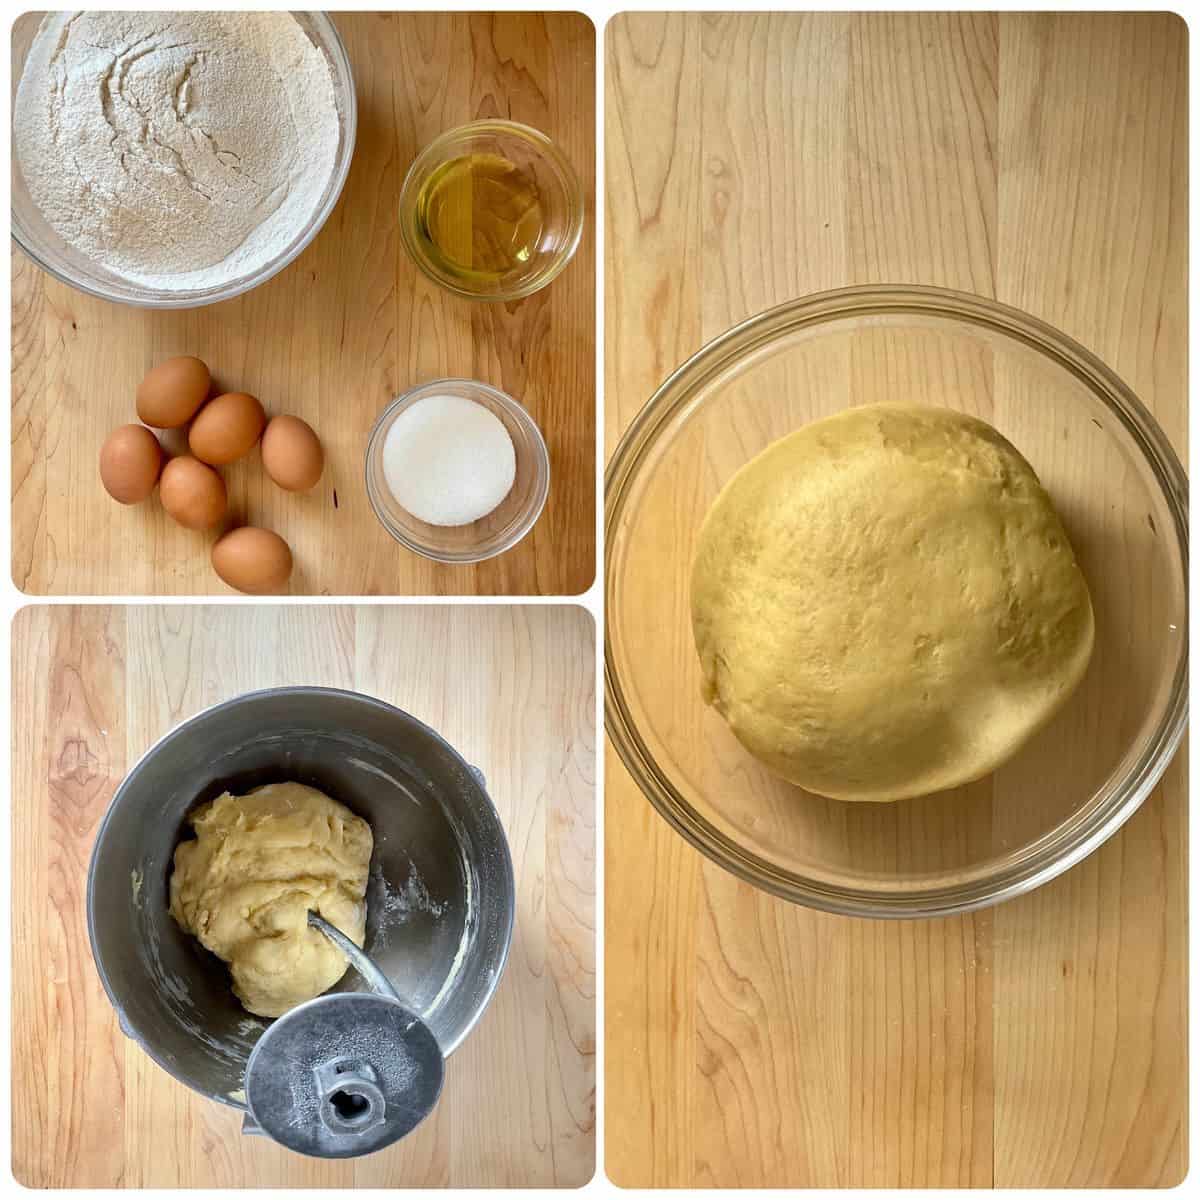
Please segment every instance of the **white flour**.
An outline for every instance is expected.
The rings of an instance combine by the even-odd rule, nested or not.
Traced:
[[[51,14],[43,21],[24,67],[14,107],[14,145],[31,199],[60,236],[85,256],[143,287],[177,290],[209,288],[255,271],[284,249],[311,217],[332,174],[339,137],[332,78],[325,58],[288,13],[147,13],[91,12]]]

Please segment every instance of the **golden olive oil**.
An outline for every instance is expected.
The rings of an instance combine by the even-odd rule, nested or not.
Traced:
[[[467,288],[487,288],[530,261],[536,253],[543,234],[544,215],[538,186],[532,175],[500,154],[472,153],[447,161],[433,172],[417,194],[415,216],[418,234],[429,242],[446,269],[461,278]]]

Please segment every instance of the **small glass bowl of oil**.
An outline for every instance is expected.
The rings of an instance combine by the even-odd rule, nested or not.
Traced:
[[[476,121],[445,132],[422,150],[408,171],[400,197],[400,228],[407,251],[425,274],[454,293],[476,299],[507,301],[526,297],[551,282],[569,262],[580,241],[585,210],[582,191],[573,169],[558,147],[541,131],[515,122],[496,119]]]

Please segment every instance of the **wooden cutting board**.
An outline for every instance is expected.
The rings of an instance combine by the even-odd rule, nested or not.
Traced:
[[[23,608],[14,623],[13,838],[13,1169],[18,1182],[31,1187],[120,1187],[579,1186],[594,1172],[594,970],[594,626],[588,613],[576,607],[53,607]],[[479,1025],[448,1061],[444,1094],[433,1115],[408,1138],[375,1156],[340,1162],[304,1158],[260,1137],[241,1136],[239,1115],[178,1083],[121,1034],[92,962],[86,928],[85,889],[89,858],[99,822],[127,769],[153,741],[204,706],[258,687],[303,683],[357,689],[399,705],[428,723],[485,772],[513,851],[518,901],[516,928],[506,973]]]
[[[289,541],[297,560],[290,591],[299,594],[579,594],[595,574],[595,279],[594,275],[595,35],[591,21],[579,14],[342,13],[335,16],[357,81],[358,135],[351,171],[339,204],[314,242],[280,275],[241,298],[189,312],[150,312],[93,299],[49,278],[13,246],[12,472],[14,580],[29,594],[231,594],[208,565],[214,537],[183,530],[166,517],[156,499],[129,510],[114,504],[101,489],[96,465],[100,446],[111,428],[135,420],[134,389],[151,365],[175,354],[195,354],[209,363],[220,386],[259,395],[269,413],[293,412],[315,427],[328,455],[324,478],[312,493],[296,496],[277,489],[262,472],[258,450],[225,471],[232,521],[272,527]],[[476,378],[497,386],[524,403],[548,440],[552,478],[548,503],[532,534],[512,551],[477,566],[436,565],[396,545],[373,516],[363,484],[364,452],[372,423],[392,397],[420,383],[447,376]],[[572,263],[550,286],[519,304],[489,304],[456,298],[424,278],[402,248],[397,215],[401,183],[417,151],[441,132],[474,118],[504,116],[535,126],[557,140],[581,179],[588,199],[583,240]]]
[[[1186,430],[1186,25],[1172,15],[822,14],[619,16],[606,28],[606,407],[609,450],[660,381],[700,345],[747,316],[797,295],[850,284],[909,281],[990,295],[1046,319],[1100,354],[1146,401],[1182,455]],[[610,753],[606,808],[606,1167],[622,1186],[853,1186],[1140,1187],[1176,1185],[1186,1173],[1186,762],[1181,752],[1149,801],[1102,849],[1052,884],[996,909],[939,921],[873,923],[818,914],[762,895],[701,858],[661,821]]]

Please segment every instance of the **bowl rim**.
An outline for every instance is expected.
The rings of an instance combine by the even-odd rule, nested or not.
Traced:
[[[853,315],[930,315],[982,327],[1037,350],[1081,381],[1106,404],[1132,438],[1154,476],[1172,517],[1175,546],[1182,568],[1185,609],[1188,592],[1188,483],[1184,469],[1160,425],[1124,381],[1095,354],[1045,321],[1000,302],[956,290],[919,285],[887,284],[853,286],[804,295],[754,314],[705,344],[669,375],[640,410],[617,445],[605,475],[605,616],[619,607],[614,559],[622,540],[615,535],[642,464],[666,427],[715,376],[739,359],[790,332]],[[1167,768],[1183,736],[1188,717],[1188,630],[1186,616],[1167,708],[1157,730],[1120,779],[1107,781],[1092,798],[1088,819],[1077,825],[1059,825],[1042,839],[1044,853],[970,884],[865,894],[856,889],[803,879],[742,847],[694,809],[667,777],[638,729],[615,666],[611,618],[604,622],[605,729],[631,778],[664,819],[698,851],[740,879],[784,899],[838,915],[902,919],[948,916],[991,906],[1035,889],[1078,863],[1112,835],[1140,807]]]
[[[506,884],[502,943],[495,967],[473,1015],[454,1041],[441,1048],[447,1059],[474,1030],[493,999],[508,963],[515,926],[517,898],[511,848],[505,827],[486,784],[484,774],[470,764],[441,734],[407,711],[366,693],[321,685],[284,685],[250,690],[202,708],[164,733],[140,754],[119,783],[98,826],[88,864],[86,895],[87,929],[92,961],[123,1033],[170,1075],[191,1087],[165,1055],[161,1055],[129,1021],[122,1003],[118,998],[97,949],[96,903],[97,895],[97,864],[100,848],[119,801],[158,750],[176,738],[187,735],[195,722],[243,703],[272,696],[320,696],[348,699],[406,719],[462,763],[486,802],[486,810],[500,834],[499,842],[503,850],[502,867]],[[201,1093],[232,1108],[248,1111],[248,1106],[220,1093]]]
[[[443,131],[420,149],[407,170],[399,192],[398,211],[403,212],[405,201],[420,172],[442,157],[456,143],[480,134],[502,134],[533,143],[563,177],[570,207],[567,237],[564,247],[545,271],[522,284],[491,293],[481,294],[460,286],[434,271],[415,240],[407,221],[399,219],[401,239],[409,257],[427,278],[449,292],[466,299],[488,303],[511,302],[526,298],[548,286],[571,262],[581,241],[585,219],[586,199],[577,173],[569,160],[553,139],[535,127],[506,118],[481,118]]]
[[[324,201],[313,213],[304,235],[279,259],[254,274],[242,277],[218,288],[199,292],[194,289],[177,293],[164,292],[143,298],[118,294],[92,282],[67,278],[60,267],[51,263],[28,242],[10,205],[11,238],[34,264],[65,286],[103,300],[136,308],[155,310],[185,310],[205,307],[236,298],[264,284],[287,268],[306,250],[323,228],[341,198],[355,154],[357,133],[357,98],[355,77],[345,45],[330,13],[322,11],[300,11],[301,15],[317,26],[326,44],[317,48],[328,51],[333,78],[343,75],[346,82],[346,103],[340,126],[345,150],[335,163],[331,187]],[[15,148],[12,165],[16,168]]]
[[[363,460],[364,481],[369,501],[379,524],[401,546],[429,560],[452,565],[468,565],[486,561],[508,552],[529,534],[540,518],[548,500],[551,477],[551,465],[549,451],[539,425],[521,403],[503,391],[482,381],[460,377],[445,377],[417,385],[394,397],[379,414],[369,434]],[[529,433],[538,467],[534,499],[526,515],[508,538],[493,549],[483,552],[471,550],[438,551],[405,535],[393,526],[382,508],[370,470],[372,459],[385,433],[388,421],[398,408],[422,396],[445,391],[471,399],[470,390],[482,391]]]

